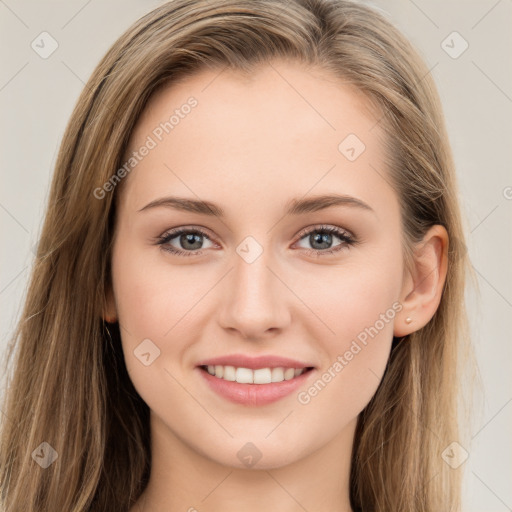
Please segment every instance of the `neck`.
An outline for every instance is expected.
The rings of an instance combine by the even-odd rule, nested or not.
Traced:
[[[151,412],[151,434],[152,464],[150,480],[144,492],[130,512],[188,511],[233,512],[241,510],[245,512],[259,512],[263,510],[286,512],[303,512],[308,509],[317,512],[352,512],[349,497],[350,461],[357,418],[329,442],[313,452],[300,456],[294,454],[292,462],[280,467],[242,468],[223,465],[199,453],[180,439],[157,417]],[[265,461],[263,456],[258,467]]]

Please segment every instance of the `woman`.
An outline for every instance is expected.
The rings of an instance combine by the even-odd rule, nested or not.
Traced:
[[[428,71],[408,42],[382,15],[363,5],[345,0],[176,0],[162,5],[135,23],[108,51],[85,87],[64,135],[24,312],[15,337],[17,353],[6,403],[0,455],[1,494],[4,511],[314,510],[319,511],[459,511],[460,466],[448,463],[461,438],[456,418],[459,357],[467,350],[464,286],[467,261],[452,158],[437,93]]]

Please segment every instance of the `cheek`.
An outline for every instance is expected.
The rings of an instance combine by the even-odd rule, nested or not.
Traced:
[[[346,264],[342,264],[317,271],[312,275],[305,272],[301,292],[305,303],[315,312],[323,323],[325,333],[329,341],[330,353],[334,350],[342,350],[361,333],[375,326],[387,339],[393,330],[393,322],[398,308],[397,303],[400,293],[402,268],[392,251],[378,253],[378,257],[355,258]],[[389,264],[384,267],[384,260],[388,260]],[[360,338],[365,338],[363,333]]]
[[[399,301],[402,269],[397,251],[379,252],[379,258],[374,258],[329,270],[329,279],[310,278],[303,289],[309,291],[305,301],[318,315],[322,321],[314,337],[322,341],[325,356],[317,385],[307,391],[301,404],[310,401],[320,410],[330,410],[344,417],[354,417],[365,407],[377,389],[387,364],[393,338],[393,328],[396,317],[403,307]],[[344,404],[340,409],[333,409],[331,404]],[[321,288],[320,283],[329,283]]]
[[[131,333],[161,340],[186,313],[191,307],[193,299],[197,296],[198,287],[194,285],[196,281],[193,268],[175,267],[166,263],[165,256],[160,249],[149,250],[145,247],[137,248],[136,242],[131,245],[127,243],[118,245],[114,251],[112,263],[116,304],[120,323],[125,327],[128,337]]]
[[[201,315],[208,300],[202,300],[218,281],[218,276],[215,271],[200,265],[173,265],[160,248],[137,247],[136,242],[128,243],[127,235],[114,249],[112,259],[114,291],[126,366],[132,382],[143,399],[151,406],[161,393],[154,393],[157,389],[173,390],[178,396],[182,392],[172,376],[181,381],[187,373],[190,363],[189,350],[194,341],[201,338],[203,325]]]
[[[165,373],[167,359],[179,360],[185,348],[186,338],[175,335],[181,319],[190,308],[191,298],[194,294],[194,289],[183,275],[183,269],[172,271],[171,267],[162,268],[161,258],[148,257],[148,248],[137,249],[136,244],[120,243],[114,247],[112,259],[113,284],[126,366],[131,379],[140,395],[148,403],[152,403],[152,391],[169,385],[169,375]],[[167,343],[171,338],[173,343]],[[153,251],[158,255],[158,250]]]

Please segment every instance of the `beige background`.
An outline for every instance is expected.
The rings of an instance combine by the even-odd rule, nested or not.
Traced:
[[[439,88],[456,161],[468,234],[468,249],[478,277],[480,292],[468,292],[473,333],[485,390],[482,412],[474,421],[472,446],[465,446],[470,455],[465,465],[465,510],[469,512],[503,512],[512,510],[512,428],[511,344],[512,312],[512,180],[510,149],[512,142],[512,74],[510,52],[512,45],[512,0],[453,1],[397,0],[372,2],[387,14],[420,50]],[[21,307],[40,226],[59,143],[77,97],[96,64],[116,38],[134,21],[160,3],[154,0],[67,0],[0,0],[0,28],[2,65],[0,71],[0,223],[1,229],[0,300],[0,356],[4,351]],[[44,30],[58,42],[58,49],[46,59],[41,58],[30,46]],[[458,58],[452,58],[465,47],[465,40],[469,46]]]

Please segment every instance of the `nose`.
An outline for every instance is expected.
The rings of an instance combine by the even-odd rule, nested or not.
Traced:
[[[290,310],[288,302],[293,295],[279,277],[279,273],[267,256],[268,252],[264,251],[255,261],[248,262],[236,253],[234,257],[234,267],[225,280],[219,312],[219,322],[225,330],[235,332],[244,339],[253,340],[260,340],[275,336],[285,328],[290,322]]]

